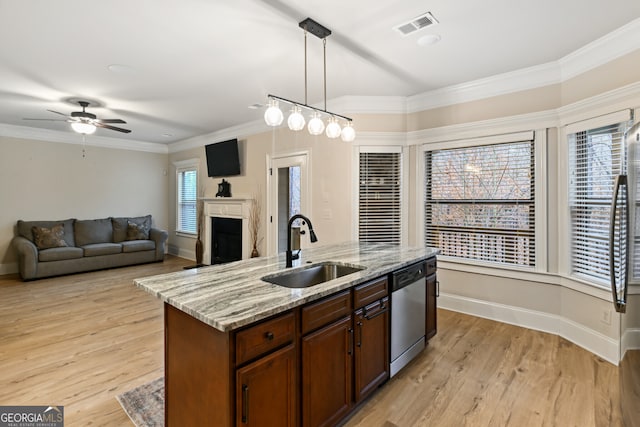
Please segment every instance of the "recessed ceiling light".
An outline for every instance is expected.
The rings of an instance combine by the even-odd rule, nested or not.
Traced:
[[[437,34],[428,34],[421,37],[417,40],[418,45],[423,46],[431,45],[435,44],[441,40],[441,36]]]
[[[173,134],[168,133],[165,133],[161,135],[166,138],[173,137]]]
[[[249,109],[255,109],[253,110],[259,109],[263,107],[264,107],[264,105],[260,103],[255,103],[248,106]]]

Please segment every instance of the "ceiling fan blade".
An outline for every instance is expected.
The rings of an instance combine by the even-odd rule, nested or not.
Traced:
[[[68,117],[68,115],[52,110],[47,110],[47,111],[57,114],[61,115],[65,117]]]
[[[98,127],[112,130],[125,133],[129,133],[132,131],[130,130],[121,128],[108,125],[101,123],[96,122],[95,125],[96,126]]]
[[[105,123],[113,123],[126,124],[126,121],[125,121],[121,119],[97,119],[98,122]]]
[[[56,121],[65,122],[68,120],[58,119],[48,119],[30,118],[23,118],[22,120],[40,121]]]

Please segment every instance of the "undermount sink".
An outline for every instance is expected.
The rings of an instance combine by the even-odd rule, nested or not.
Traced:
[[[293,288],[305,288],[313,286],[344,276],[364,270],[364,267],[350,265],[333,262],[322,262],[291,271],[264,276],[261,280],[284,287]]]

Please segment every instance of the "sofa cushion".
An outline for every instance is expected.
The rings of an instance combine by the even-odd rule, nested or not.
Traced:
[[[40,250],[38,253],[38,260],[42,262],[52,261],[56,261],[72,259],[82,258],[83,254],[83,249],[76,247],[60,247],[58,248],[53,248]]]
[[[146,224],[137,224],[132,222],[128,222],[126,241],[135,240],[148,240],[149,236],[150,226]]]
[[[127,236],[128,224],[129,222],[137,224],[147,224],[150,229],[152,222],[152,217],[150,214],[145,216],[135,217],[122,217],[112,218],[113,232],[113,242],[118,243],[127,240]]]
[[[63,224],[64,232],[64,240],[69,247],[75,246],[74,231],[73,226],[75,219],[65,219],[67,220],[49,221],[27,221],[17,220],[17,230],[18,234],[35,244],[35,242],[32,230],[34,226],[38,227],[51,228],[59,224]]]
[[[66,247],[68,246],[64,238],[64,225],[61,223],[50,228],[35,226],[32,227],[32,231],[34,238],[34,243],[39,250],[44,249],[60,247]]]
[[[130,252],[134,252],[150,250],[155,250],[155,242],[151,240],[133,240],[129,241],[121,242],[122,248],[122,252],[126,253]]]
[[[122,245],[118,243],[97,243],[83,246],[82,248],[84,251],[84,256],[87,257],[97,256],[104,255],[117,254],[122,252]]]
[[[103,243],[111,243],[113,238],[113,230],[111,218],[103,218],[105,219],[85,220],[76,220],[74,225],[76,245],[82,247],[90,244]]]

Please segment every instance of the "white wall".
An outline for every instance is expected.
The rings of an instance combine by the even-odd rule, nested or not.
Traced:
[[[10,246],[17,220],[51,220],[71,218],[84,219],[152,214],[155,226],[166,229],[168,224],[168,196],[167,154],[86,146],[84,158],[81,145],[24,139],[0,136],[0,246],[0,275],[17,271],[17,259]]]

